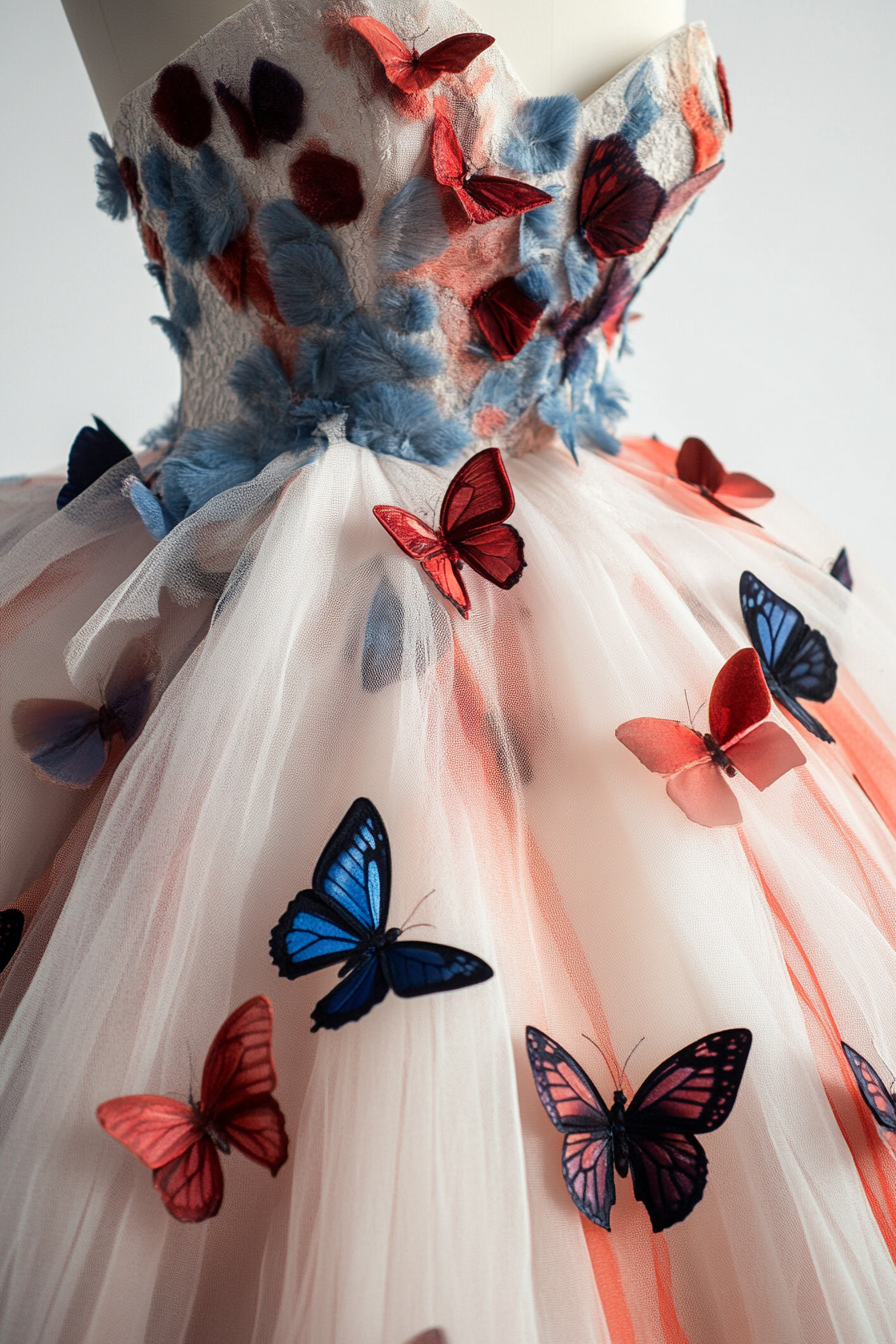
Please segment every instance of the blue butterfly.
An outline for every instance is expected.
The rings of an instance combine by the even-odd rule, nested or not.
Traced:
[[[391,882],[391,858],[387,832],[375,805],[361,797],[353,803],[322,852],[314,871],[311,889],[302,891],[292,900],[271,934],[270,953],[280,975],[292,979],[343,961],[339,985],[317,1003],[311,1015],[316,1029],[336,1029],[367,1014],[391,990],[405,998],[460,988],[490,979],[494,971],[482,960],[468,952],[445,945],[420,941],[398,942],[402,930],[387,927]]]
[[[759,656],[762,670],[771,693],[801,724],[821,740],[830,743],[834,740],[821,723],[805,710],[795,697],[821,702],[829,701],[836,687],[837,667],[826,639],[819,631],[811,629],[797,609],[772,591],[750,572],[745,570],[740,579],[740,597],[743,616],[751,641]]]

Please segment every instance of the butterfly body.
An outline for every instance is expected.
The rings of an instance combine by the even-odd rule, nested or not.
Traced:
[[[287,1158],[288,1145],[283,1114],[272,1094],[277,1082],[271,1051],[273,1015],[269,999],[257,995],[232,1012],[217,1033],[206,1058],[199,1101],[179,1102],[169,1097],[146,1094],[121,1097],[101,1104],[96,1113],[101,1126],[153,1170],[153,1183],[170,1214],[181,1222],[199,1222],[218,1214],[223,1198],[224,1183],[219,1154],[230,1155],[234,1147],[276,1175]]]
[[[740,579],[740,599],[744,621],[752,643],[758,654],[763,674],[771,694],[801,724],[822,741],[830,743],[834,740],[821,723],[802,706],[797,698],[820,702],[828,701],[836,690],[837,666],[824,635],[810,628],[797,608],[775,593],[752,573],[745,570]]]
[[[391,856],[387,832],[377,809],[368,799],[360,798],[353,803],[321,854],[312,877],[312,887],[296,895],[271,933],[270,954],[281,976],[292,979],[341,962],[338,985],[313,1008],[313,1030],[338,1028],[363,1017],[392,990],[398,997],[409,998],[479,983],[491,977],[492,969],[478,957],[449,945],[403,939],[401,928],[387,926],[391,887]]]
[[[466,619],[470,609],[470,600],[460,572],[465,564],[500,588],[508,589],[518,582],[525,566],[523,541],[518,532],[505,521],[514,509],[513,492],[498,449],[490,448],[475,455],[463,464],[449,485],[441,509],[438,528],[433,528],[409,512],[396,506],[378,505],[373,510],[376,517],[406,554],[419,562],[440,591]]]
[[[610,1211],[616,1198],[614,1172],[622,1179],[631,1173],[635,1197],[646,1206],[656,1233],[686,1218],[702,1197],[708,1174],[707,1156],[695,1136],[718,1128],[728,1117],[736,1098],[753,1037],[746,1028],[719,1032],[693,1042],[653,1070],[627,1105],[625,1093],[617,1087],[610,1108],[576,1060],[553,1039],[532,1026],[527,1028],[527,1049],[538,1096],[553,1124],[564,1135],[562,1170],[572,1201],[585,1217],[610,1231]]]

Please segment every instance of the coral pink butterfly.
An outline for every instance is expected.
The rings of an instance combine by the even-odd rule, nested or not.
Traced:
[[[709,1170],[706,1155],[695,1135],[715,1131],[728,1118],[736,1099],[753,1037],[748,1029],[723,1030],[693,1042],[653,1069],[628,1105],[620,1085],[609,1108],[584,1070],[566,1050],[546,1034],[529,1025],[527,1029],[527,1050],[538,1095],[552,1123],[564,1135],[562,1170],[572,1200],[584,1217],[610,1231],[610,1211],[616,1199],[614,1171],[623,1178],[631,1171],[635,1198],[645,1204],[655,1233],[685,1219],[703,1196]]]
[[[518,582],[525,566],[522,537],[505,521],[515,509],[513,491],[498,449],[489,447],[464,463],[449,485],[442,506],[437,531],[403,508],[385,505],[374,506],[373,512],[406,555],[419,561],[440,592],[467,618],[470,608],[470,601],[460,572],[465,563],[483,577],[502,589],[508,589]]]
[[[665,775],[667,794],[691,820],[708,827],[739,824],[742,819],[739,803],[726,778],[740,773],[762,791],[788,771],[805,763],[805,757],[794,739],[782,728],[766,720],[771,710],[771,699],[755,649],[740,649],[723,666],[713,684],[709,704],[709,733],[702,734],[682,723],[663,719],[639,718],[625,722],[616,729],[616,737],[651,771]]]
[[[232,1146],[276,1175],[286,1160],[288,1145],[284,1117],[272,1093],[277,1081],[271,1050],[273,1015],[270,999],[257,995],[240,1006],[226,1020],[215,1037],[205,1061],[199,1102],[183,1103],[165,1096],[137,1095],[122,1097],[100,1104],[96,1114],[101,1125],[153,1171],[153,1182],[170,1214],[179,1221],[195,1223],[217,1215],[223,1199],[223,1174],[218,1152],[229,1154]]]
[[[486,175],[474,175],[466,162],[451,121],[444,109],[436,105],[431,147],[433,169],[436,179],[441,185],[451,188],[469,220],[477,224],[488,222],[498,217],[509,217],[522,214],[551,202],[554,198],[547,193],[518,180]]]
[[[683,443],[676,460],[676,472],[679,479],[696,488],[704,498],[728,514],[744,521],[760,525],[725,502],[725,498],[736,501],[744,508],[759,507],[774,498],[774,491],[751,476],[740,472],[728,473],[705,442],[695,437],[688,437]]]
[[[462,33],[437,44],[421,55],[415,47],[409,48],[384,23],[369,17],[355,17],[350,19],[350,24],[371,46],[382,66],[387,79],[402,92],[410,94],[428,89],[444,74],[459,74],[483,51],[494,43],[494,38],[483,33]]]

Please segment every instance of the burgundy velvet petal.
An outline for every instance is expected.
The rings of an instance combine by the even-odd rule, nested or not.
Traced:
[[[132,158],[126,156],[121,159],[118,165],[121,178],[124,184],[135,211],[139,217],[142,209],[142,193],[139,183],[137,165]]]
[[[165,265],[164,251],[158,235],[145,221],[141,226],[141,236],[147,256],[154,262],[164,269]]]
[[[291,166],[289,172],[293,198],[298,206],[308,217],[321,226],[344,226],[356,220],[363,209],[364,201],[358,170],[354,164],[325,150],[309,148],[301,153]]]
[[[598,257],[603,259],[637,253],[644,247],[666,195],[659,184],[645,172],[637,155],[622,136],[616,134],[594,142],[585,169],[580,190],[579,223],[587,240]]]
[[[257,58],[253,64],[250,75],[250,104],[256,130],[262,141],[270,140],[279,143],[288,143],[302,124],[303,117],[304,91],[301,85],[287,69],[264,58]]]
[[[174,141],[185,148],[196,148],[210,135],[212,123],[212,104],[202,87],[195,71],[188,64],[174,63],[164,68],[159,76],[151,104],[152,115]]]
[[[512,277],[506,277],[483,291],[472,300],[471,308],[495,359],[502,362],[513,358],[531,338],[546,305],[531,298],[523,292]]]
[[[257,158],[261,151],[261,140],[250,112],[239,98],[220,80],[214,82],[214,90],[217,101],[227,116],[233,131],[239,141],[246,158]]]
[[[261,247],[248,229],[230,241],[220,257],[211,257],[206,265],[209,278],[229,305],[236,309],[243,308],[247,302],[252,304],[260,314],[278,323],[282,322],[264,262]]]
[[[681,480],[698,488],[704,487],[712,493],[716,492],[725,478],[725,470],[706,443],[697,437],[689,437],[684,440],[676,460],[676,473]]]

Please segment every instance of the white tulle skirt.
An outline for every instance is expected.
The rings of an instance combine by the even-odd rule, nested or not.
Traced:
[[[252,483],[217,498],[155,547],[120,492],[122,468],[10,546],[5,559],[4,722],[9,841],[3,901],[21,903],[30,921],[23,945],[0,983],[0,1339],[28,1344],[399,1344],[433,1324],[461,1344],[893,1344],[896,1315],[896,1168],[844,1067],[841,1036],[881,1067],[896,1066],[896,751],[896,622],[861,571],[852,595],[823,570],[840,546],[782,500],[763,510],[763,530],[730,519],[666,477],[632,444],[620,462],[544,451],[508,462],[528,567],[509,593],[470,576],[471,619],[448,612],[418,566],[398,552],[371,512],[376,503],[398,503],[431,520],[449,475],[340,442],[304,465],[283,457]],[[707,1140],[707,1192],[688,1220],[657,1236],[623,1180],[608,1233],[580,1219],[561,1179],[559,1137],[540,1106],[525,1055],[529,1022],[568,1045],[608,1097],[613,1083],[586,1033],[616,1066],[645,1037],[628,1070],[628,1096],[654,1065],[701,1034],[749,1026],[754,1047],[732,1118]],[[620,722],[643,714],[682,719],[705,698],[722,662],[745,643],[737,581],[750,568],[825,632],[841,667],[840,690],[819,712],[838,742],[828,747],[773,711],[799,740],[808,762],[763,793],[736,779],[743,825],[709,830],[691,823],[613,734]],[[336,981],[332,970],[291,982],[277,978],[267,939],[350,802],[362,794],[376,802],[390,833],[393,867],[391,923],[401,924],[424,894],[431,937],[484,956],[496,973],[486,984],[414,1001],[390,996],[359,1023],[311,1035],[309,1010]],[[277,1178],[237,1156],[226,1160],[223,1209],[208,1223],[181,1226],[165,1213],[146,1168],[99,1128],[96,1105],[126,1092],[186,1093],[217,1027],[237,1004],[261,992],[274,1001],[274,1052],[291,1156]],[[9,710],[23,694],[91,697],[128,639],[150,631],[163,653],[167,684],[142,736],[87,794],[69,794],[37,777],[9,740]],[[371,642],[368,613],[385,579],[399,620],[390,641]]]

